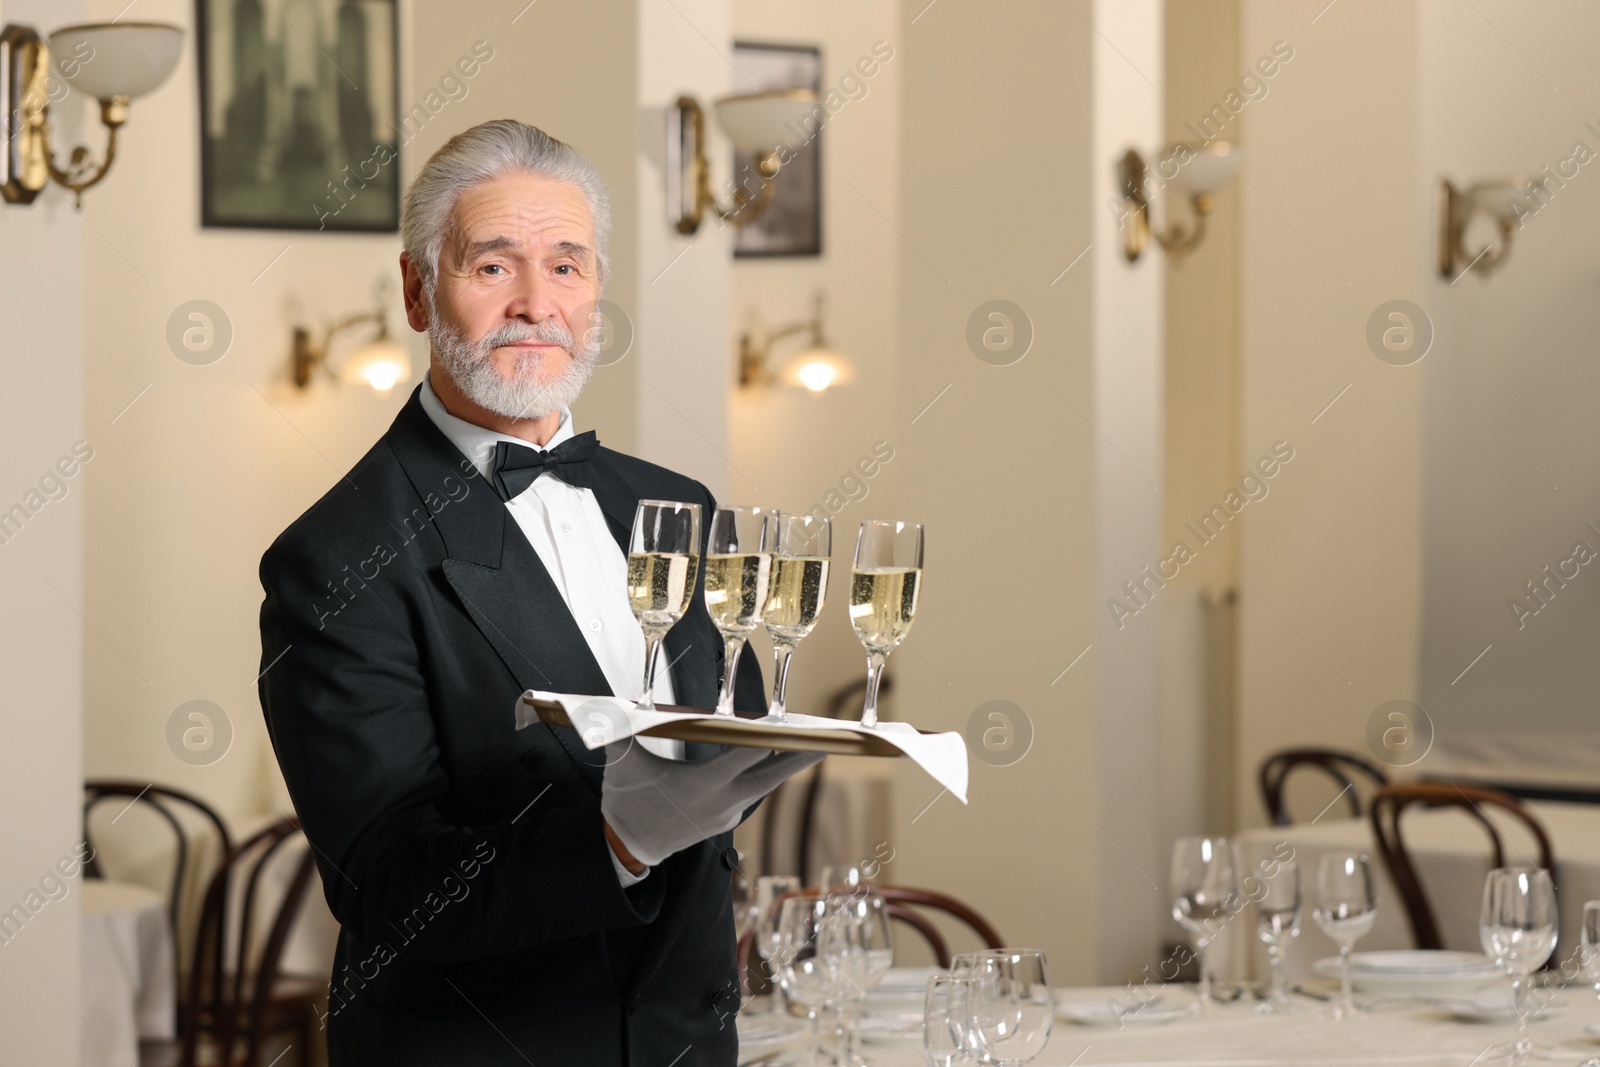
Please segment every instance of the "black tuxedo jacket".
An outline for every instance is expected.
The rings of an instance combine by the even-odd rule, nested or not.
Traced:
[[[622,888],[605,839],[599,805],[604,752],[588,752],[571,730],[538,724],[516,731],[514,707],[523,689],[610,695],[607,680],[546,570],[495,490],[425,414],[415,391],[388,431],[354,469],[275,541],[261,560],[262,702],[273,746],[318,863],[327,901],[342,927],[326,1020],[331,1065],[704,1065],[734,1063],[737,990],[730,897],[731,833],[671,856],[634,887]],[[715,502],[703,484],[601,446],[590,462],[598,501],[622,552],[641,497],[698,502],[708,523]],[[699,596],[665,641],[679,703],[713,707],[723,664],[722,643]],[[760,669],[747,645],[738,675],[737,708],[765,710]],[[690,744],[688,758],[705,758],[714,748]]]

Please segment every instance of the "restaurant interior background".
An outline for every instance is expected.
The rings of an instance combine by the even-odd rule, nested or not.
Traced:
[[[1175,936],[1162,878],[1173,838],[1261,824],[1254,772],[1264,754],[1295,744],[1330,745],[1380,758],[1393,700],[1420,705],[1431,746],[1408,770],[1508,768],[1595,786],[1598,580],[1583,572],[1540,601],[1528,587],[1600,535],[1596,268],[1600,183],[1574,156],[1600,147],[1600,10],[1576,0],[1006,0],[635,0],[400,3],[401,110],[426,97],[480,41],[494,57],[400,148],[403,182],[453,132],[504,115],[535,123],[590,155],[614,192],[616,222],[608,296],[632,322],[632,348],[597,372],[574,413],[608,445],[695,475],[722,500],[833,513],[840,553],[865,516],[926,523],[928,586],[911,642],[891,659],[888,715],[973,741],[969,806],[889,761],[829,761],[839,798],[827,848],[893,856],[889,876],[958,895],[1052,958],[1058,985],[1128,980]],[[256,702],[260,552],[383,433],[427,359],[411,332],[412,380],[392,390],[288,380],[291,331],[369,308],[378,279],[396,274],[398,235],[202,228],[193,3],[181,0],[0,0],[0,21],[55,26],[118,16],[184,25],[184,53],[170,81],[135,104],[110,175],[75,206],[52,189],[30,207],[0,206],[0,309],[7,390],[0,436],[0,508],[10,508],[81,440],[93,456],[0,550],[0,654],[6,691],[0,905],[19,899],[78,841],[86,776],[161,782],[199,794],[243,827],[289,808]],[[708,100],[738,89],[727,55],[734,40],[819,46],[824,90],[876,53],[876,73],[845,84],[823,130],[820,256],[733,259],[731,226],[676,233],[665,208],[664,114],[682,92]],[[1244,159],[1187,255],[1150,246],[1129,263],[1118,164],[1131,146],[1148,158],[1205,124]],[[0,950],[0,1002],[9,1060],[48,1063],[77,1027],[78,926],[72,893]],[[1509,229],[1512,253],[1489,274],[1461,260],[1440,274],[1439,185],[1507,180],[1547,168],[1546,194]],[[739,335],[806,318],[820,289],[828,343],[851,359],[857,379],[814,397],[799,389],[735,384]],[[832,603],[795,661],[792,707],[810,708],[863,672],[835,576]],[[203,366],[174,358],[168,317],[189,300],[212,301],[232,325],[227,357]],[[221,707],[232,741],[213,763],[186,761],[168,739],[174,709],[199,698]],[[1424,356],[1400,359],[1380,342],[1392,301],[1420,308]],[[56,105],[57,145],[99,141],[89,104]],[[993,300],[1032,342],[998,355],[980,341]],[[1152,199],[1156,223],[1188,224],[1192,205],[1171,191]],[[1466,245],[1503,240],[1480,214]],[[156,862],[123,844],[132,874]],[[984,747],[998,724],[1021,740]],[[712,123],[718,180],[728,154]]]

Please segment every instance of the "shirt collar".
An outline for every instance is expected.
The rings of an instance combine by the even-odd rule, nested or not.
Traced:
[[[502,441],[518,444],[541,451],[558,445],[574,436],[570,408],[561,407],[561,424],[548,442],[543,446],[468,422],[449,413],[431,388],[431,371],[424,378],[419,397],[422,408],[434,423],[458,449],[465,456],[472,460],[482,476],[491,477],[496,445]]]

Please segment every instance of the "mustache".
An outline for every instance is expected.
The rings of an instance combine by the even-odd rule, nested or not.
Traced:
[[[508,322],[490,331],[478,342],[478,354],[484,356],[501,346],[529,341],[559,345],[571,355],[574,351],[575,343],[572,333],[554,319],[545,319],[532,324],[521,322]]]

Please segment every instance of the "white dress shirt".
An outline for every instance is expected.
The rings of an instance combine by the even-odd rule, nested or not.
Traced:
[[[616,696],[635,701],[642,695],[646,640],[630,605],[627,589],[627,560],[617,546],[593,491],[571,485],[556,476],[540,476],[524,491],[505,504],[550,575]],[[544,451],[574,437],[570,410],[562,408],[559,428],[544,447],[467,422],[448,413],[425,377],[419,399],[425,413],[490,483],[496,444],[505,441]],[[669,665],[663,645],[658,657],[652,693],[658,703],[675,703]],[[637,739],[648,750],[669,758],[683,759],[683,742],[658,738]],[[625,885],[631,885],[644,876],[633,876],[612,856]]]

